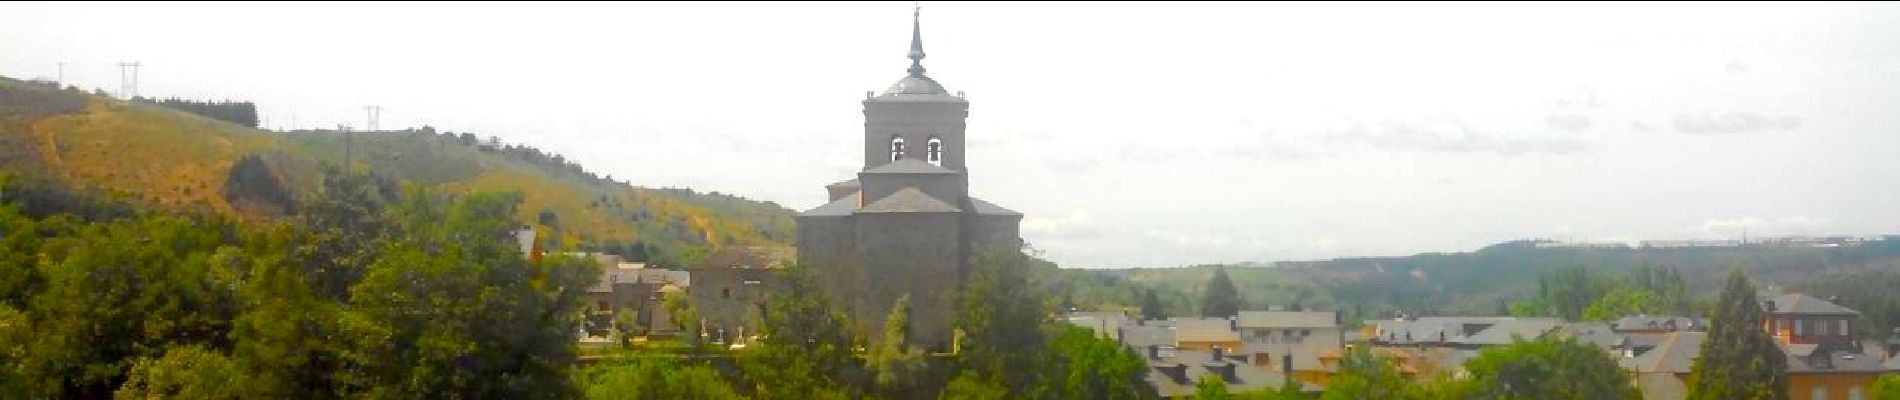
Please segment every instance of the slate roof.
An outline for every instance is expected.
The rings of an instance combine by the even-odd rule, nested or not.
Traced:
[[[1639,373],[1636,380],[1636,385],[1644,400],[1681,400],[1686,398],[1687,390],[1686,384],[1673,373]]]
[[[977,214],[984,215],[996,215],[1019,216],[1024,216],[1021,213],[1007,209],[989,202],[974,197],[970,197],[972,207]]]
[[[885,164],[862,171],[863,174],[955,174],[959,172],[951,170],[917,159],[904,159]]]
[[[1231,322],[1223,318],[1180,318],[1172,320],[1175,326],[1174,335],[1177,342],[1230,342],[1239,341],[1238,333],[1231,329]]]
[[[1337,328],[1336,316],[1334,312],[1311,311],[1241,311],[1238,316],[1238,320],[1240,328]]]
[[[629,268],[610,267],[603,268],[598,281],[593,285],[587,288],[587,293],[612,293],[614,285],[620,283],[639,283],[640,279],[640,272],[644,269]]]
[[[1229,393],[1255,392],[1277,390],[1287,379],[1284,375],[1272,370],[1231,360],[1215,361],[1211,352],[1199,350],[1178,350],[1170,357],[1165,357],[1159,360],[1150,358],[1147,379],[1153,385],[1160,396],[1165,398],[1191,396],[1196,392],[1196,385],[1202,375],[1215,374],[1216,368],[1232,368],[1236,379],[1226,381]],[[1321,386],[1301,382],[1302,391],[1311,393],[1321,391]],[[1178,369],[1182,372],[1178,375],[1169,374],[1168,369]]]
[[[1856,311],[1826,301],[1801,294],[1789,294],[1775,297],[1771,301],[1775,308],[1768,313],[1785,314],[1842,314],[1859,315]]]
[[[946,212],[961,212],[961,210],[941,200],[934,198],[914,187],[905,187],[883,198],[869,204],[856,211],[862,213],[923,213]]]
[[[1664,372],[1671,373],[1689,373],[1694,359],[1699,354],[1701,346],[1707,335],[1705,332],[1682,331],[1660,334],[1661,340],[1653,348],[1633,358],[1621,357],[1620,353],[1615,355],[1624,367],[1638,373]]]
[[[836,216],[848,216],[858,209],[858,200],[862,193],[860,192],[847,196],[843,197],[837,200],[801,213],[798,216],[805,217]]]
[[[1476,345],[1507,345],[1512,343],[1515,337],[1530,340],[1552,331],[1560,326],[1562,322],[1557,320],[1541,319],[1523,319],[1519,320],[1501,321],[1474,334],[1452,340],[1453,343]]]
[[[1882,364],[1878,354],[1860,354],[1850,351],[1836,351],[1828,352],[1826,360],[1818,359],[1820,355],[1813,353],[1814,348],[1808,348],[1801,350],[1790,348],[1784,348],[1788,358],[1788,372],[1793,373],[1874,373],[1888,371],[1888,367]]]
[[[713,251],[698,265],[692,269],[763,269],[776,268],[795,259],[796,252],[795,248],[784,246],[726,246]]]
[[[1673,325],[1673,330],[1686,330],[1701,329],[1706,330],[1709,325],[1707,319],[1675,316],[1650,316],[1639,315],[1635,316],[1626,316],[1614,322],[1611,326],[1618,331],[1639,330],[1653,330],[1670,329]]]
[[[1128,347],[1134,348],[1142,354],[1146,354],[1146,347],[1151,345],[1172,348],[1175,344],[1175,332],[1172,326],[1153,324],[1151,320],[1148,325],[1140,325],[1132,324],[1123,326],[1121,333],[1121,342]]]

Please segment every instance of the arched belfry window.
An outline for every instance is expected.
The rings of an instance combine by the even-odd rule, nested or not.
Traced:
[[[906,151],[905,142],[903,138],[895,135],[891,140],[890,150],[891,154],[891,161],[895,161],[902,160]]]
[[[931,137],[927,143],[926,148],[926,160],[931,164],[941,166],[943,153],[943,148],[942,139],[935,137]]]

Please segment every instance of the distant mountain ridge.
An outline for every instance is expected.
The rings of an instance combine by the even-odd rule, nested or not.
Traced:
[[[55,89],[49,85],[0,77],[0,171],[46,177],[77,187],[98,189],[138,206],[165,209],[201,209],[245,219],[271,218],[295,207],[298,199],[310,197],[320,184],[322,163],[341,163],[345,156],[344,133],[333,131],[271,132],[194,114],[149,102],[131,102],[79,91]],[[521,191],[525,197],[519,220],[539,226],[555,243],[630,255],[672,265],[684,264],[715,247],[729,245],[789,245],[793,239],[793,211],[779,205],[719,193],[673,188],[646,188],[593,174],[561,157],[531,148],[481,140],[472,134],[442,132],[427,128],[350,134],[349,157],[354,169],[448,193],[471,191]]]

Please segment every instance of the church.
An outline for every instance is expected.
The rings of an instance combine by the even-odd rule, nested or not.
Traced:
[[[907,75],[882,92],[864,99],[863,168],[855,178],[825,186],[829,203],[797,215],[797,259],[814,271],[834,302],[844,307],[855,322],[854,333],[879,342],[884,320],[899,297],[909,295],[912,345],[932,350],[950,349],[957,291],[975,253],[987,249],[1020,250],[1020,214],[969,195],[969,171],[966,161],[966,121],[969,105],[960,91],[954,95],[925,73],[919,16],[914,14]]]

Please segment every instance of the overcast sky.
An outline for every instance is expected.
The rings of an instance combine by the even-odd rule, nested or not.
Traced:
[[[973,194],[1025,213],[1024,238],[1066,267],[1135,267],[1461,251],[1522,237],[1590,241],[1793,235],[1900,233],[1900,4],[1495,4],[929,3],[922,5],[928,74],[971,101],[969,158]],[[0,76],[51,78],[62,61],[68,82],[116,91],[119,61],[140,61],[142,95],[253,100],[273,127],[363,126],[365,105],[384,106],[382,127],[420,126],[492,136],[565,155],[595,171],[645,186],[683,186],[776,202],[801,211],[824,203],[823,185],[852,177],[861,163],[862,97],[904,76],[911,2],[880,3],[404,4],[0,4]]]

